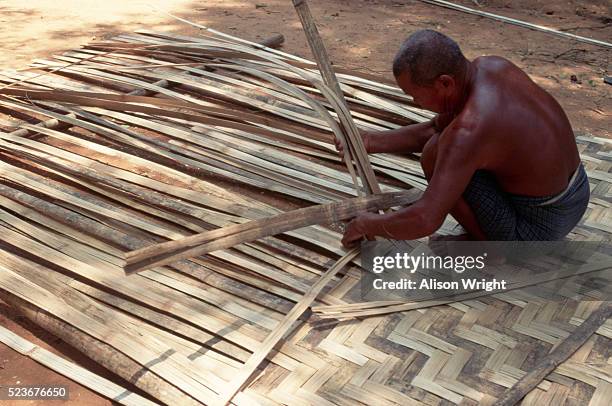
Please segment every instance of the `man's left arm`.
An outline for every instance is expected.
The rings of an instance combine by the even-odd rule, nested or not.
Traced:
[[[458,202],[476,170],[480,167],[480,162],[474,134],[464,129],[459,129],[449,134],[445,134],[439,139],[437,158],[433,175],[426,190],[421,198],[412,205],[391,213],[381,215],[372,213],[361,214],[349,223],[345,232],[342,242],[345,247],[355,246],[364,237],[371,239],[376,236],[399,240],[413,240],[433,234],[442,224],[446,216]]]

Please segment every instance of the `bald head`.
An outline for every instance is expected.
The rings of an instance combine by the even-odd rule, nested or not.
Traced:
[[[409,73],[410,79],[415,85],[424,86],[430,85],[441,75],[448,75],[456,77],[464,71],[466,60],[456,42],[445,35],[436,31],[427,29],[418,31],[409,36],[401,46],[393,62],[393,74],[397,78],[404,73]]]

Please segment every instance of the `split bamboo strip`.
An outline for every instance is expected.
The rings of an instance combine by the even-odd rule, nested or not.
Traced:
[[[284,57],[290,59],[304,62],[309,63],[309,61],[291,54],[280,51],[272,48],[267,44],[262,43],[260,44],[253,42],[218,31],[202,25],[198,24],[192,22],[174,15],[158,10],[159,11],[171,17],[188,24],[201,29],[205,30],[224,39],[227,39],[235,43],[246,44],[255,48],[267,51],[273,54]]]
[[[221,396],[221,401],[217,404],[226,406],[236,394],[246,383],[250,377],[268,354],[277,344],[291,329],[293,324],[310,306],[320,292],[344,266],[346,266],[359,252],[358,248],[350,251],[337,262],[314,284],[311,287],[277,326],[266,338],[261,345],[251,356],[239,371],[235,377],[224,390]]]
[[[40,95],[42,94],[37,95],[29,92],[27,93],[30,98],[45,97],[49,97],[49,94]],[[53,97],[57,98],[58,97],[62,97],[58,94],[57,94]],[[299,174],[295,174],[298,175],[299,177]]]
[[[215,198],[214,206],[225,209],[229,204],[238,203],[246,203],[246,200],[237,194],[231,194],[223,188],[218,186],[213,183],[191,177],[181,172],[169,167],[160,165],[151,161],[147,164],[168,175],[174,175],[176,180],[180,180],[184,183],[189,184],[196,190],[207,195],[207,198]],[[39,113],[54,118],[71,125],[74,125],[112,139],[118,138],[123,139],[129,138],[136,133],[128,130],[117,125],[113,126],[103,126],[99,124],[95,124],[79,119],[74,119],[68,115],[64,115],[30,105],[22,105],[11,102],[0,100],[0,104],[7,107]],[[163,152],[131,139],[131,143],[135,143],[141,148],[148,152],[156,153],[164,156]],[[83,113],[76,109],[66,110],[72,112],[78,115]]]
[[[84,177],[90,177],[94,180],[112,187],[132,193],[137,196],[142,196],[143,200],[151,204],[175,209],[202,219],[205,221],[214,215],[216,219],[225,222],[237,222],[237,218],[208,209],[200,208],[190,204],[180,203],[172,204],[166,203],[163,195],[157,193],[160,192],[168,193],[184,199],[200,203],[203,199],[181,188],[175,187],[126,171],[101,164],[94,160],[39,142],[22,139],[18,137],[0,135],[0,139],[5,139],[27,147],[10,146],[0,140],[0,145],[30,156],[32,160],[37,160],[49,168],[65,170],[62,172]],[[56,131],[47,129],[38,129],[41,133],[80,145],[90,146],[92,151],[110,152],[114,155],[125,156],[124,154],[72,137],[68,137]],[[143,191],[130,184],[123,183],[122,181],[132,182],[153,189],[148,194],[143,196]],[[94,171],[102,171],[115,176],[121,181],[116,181],[98,176]],[[64,161],[69,161],[73,164],[83,165],[83,169],[76,166],[70,166]],[[236,205],[237,211],[249,209]],[[28,129],[34,129],[34,126],[22,125]]]
[[[313,193],[309,193],[287,184],[295,182],[289,178],[284,184],[276,179],[261,176],[259,168],[251,167],[252,172],[243,167],[247,164],[230,160],[227,156],[211,153],[179,140],[173,140],[171,143],[157,140],[139,135],[129,137],[121,136],[120,142],[147,151],[153,149],[155,154],[171,159],[187,168],[197,168],[247,184],[298,198],[315,203],[322,203],[329,202],[328,198]],[[87,112],[98,113],[129,123],[140,124],[153,126],[165,133],[166,130],[176,136],[179,132],[171,132],[170,126],[160,126],[155,123],[145,124],[149,122],[139,117],[113,111],[94,108],[86,108],[82,110],[74,110],[85,117],[95,117]],[[228,205],[217,203],[212,206],[221,209]],[[236,195],[237,202],[244,199]],[[312,189],[312,185],[306,185],[305,188]],[[141,141],[147,144],[142,146]]]
[[[402,303],[397,301],[391,301],[356,303],[346,305],[332,306],[318,306],[311,309],[322,318],[333,318],[344,319],[380,315],[424,308],[474,299],[479,297],[490,296],[500,293],[563,279],[594,272],[605,270],[612,268],[612,258],[604,255],[599,258],[597,262],[590,263],[582,266],[577,270],[573,269],[567,270],[561,272],[555,271],[544,272],[537,275],[531,275],[529,279],[515,281],[508,283],[506,288],[501,290],[493,290],[488,292],[483,290],[451,295],[429,300]]]
[[[16,351],[34,360],[58,373],[63,375],[70,379],[83,385],[118,403],[130,406],[151,405],[157,404],[112,382],[51,352],[32,343],[5,328],[0,325],[0,341]]]
[[[43,73],[33,77],[26,80],[21,80],[16,82],[12,82],[8,84],[1,87],[0,86],[0,90],[7,89],[5,88],[11,87],[18,84],[27,82],[28,80],[53,73],[66,69],[76,64],[80,63],[80,61],[61,66],[53,69],[52,71]],[[89,56],[88,60],[91,60],[98,57],[100,55],[94,55],[90,57]],[[109,54],[113,52],[114,51],[110,51],[104,54]]]
[[[293,88],[282,83],[272,77],[267,77],[276,83],[280,83],[283,88],[293,93],[297,93],[301,99],[305,101],[318,113],[323,117],[336,136],[342,136],[341,130],[328,112],[317,104],[310,98],[300,92],[298,88]],[[270,110],[283,117],[292,119],[301,123],[308,123],[299,118],[295,113],[289,114],[282,114],[278,108],[269,103],[259,103],[255,100],[251,98],[251,103],[258,104],[261,108]],[[300,71],[288,65],[286,66],[295,71],[296,70],[304,77],[309,78],[314,85],[334,103],[336,103],[333,93],[322,84],[317,84],[312,77],[304,71]],[[217,86],[205,85],[191,81],[190,86],[194,86],[198,89],[203,89],[217,93],[223,92],[223,89],[219,90]],[[349,173],[356,183],[355,175],[353,168],[350,164],[348,156],[345,159]],[[344,126],[346,120],[343,115],[339,117]],[[320,128],[326,128],[318,124],[310,123]],[[239,97],[235,93],[233,97]],[[199,82],[203,81],[200,77]],[[264,75],[262,72],[258,75]],[[167,74],[162,76],[167,77]]]
[[[269,268],[265,268],[253,265],[251,265],[252,270],[260,273],[269,277],[276,276],[277,281],[283,281],[284,284],[298,290],[304,291],[308,286],[304,284],[295,279],[286,277],[286,274],[282,273],[276,272]],[[245,261],[238,257],[234,255],[230,255],[229,253],[218,253],[217,256],[231,262],[240,263],[244,263]],[[78,256],[81,251],[75,251],[77,252],[71,255],[76,255]],[[117,269],[110,270],[109,268],[109,272],[114,273]],[[268,257],[262,257],[263,261]],[[66,251],[70,246],[63,250]],[[141,247],[141,244],[137,245]]]
[[[52,129],[58,129],[62,123],[58,120],[53,118],[48,120],[41,122],[34,126],[41,127]],[[8,134],[13,136],[22,137],[29,136],[30,130],[22,128],[23,129],[16,130]],[[147,90],[143,89],[138,89],[128,93],[128,95],[137,96],[142,96],[147,94]],[[169,83],[165,80],[161,80],[153,84],[162,87],[168,87]],[[66,116],[73,119],[76,119],[76,115],[73,113],[68,113]]]
[[[231,377],[231,373],[240,363],[228,357],[224,357],[219,354],[190,341],[174,335],[140,320],[126,315],[102,304],[96,303],[79,292],[66,287],[72,285],[73,281],[69,278],[56,274],[51,276],[36,274],[26,267],[23,277],[56,294],[60,294],[68,306],[76,309],[80,309],[106,325],[110,329],[128,329],[132,331],[139,331],[141,336],[145,336],[150,340],[159,340],[183,356],[191,363],[194,375],[201,374],[202,381],[212,387],[222,384]],[[195,352],[199,354],[197,359],[188,358]],[[54,283],[60,281],[61,285]]]
[[[157,37],[180,38],[196,42],[198,41],[198,39],[190,37],[188,37],[176,36],[152,33],[147,33],[150,35],[156,36]],[[375,86],[377,84],[374,82],[368,82]],[[356,79],[357,79],[357,77],[348,75],[350,76],[349,77]],[[377,78],[378,81],[382,80],[379,78]],[[298,66],[302,66],[300,65],[295,65]],[[401,96],[401,93],[397,93],[400,94]]]
[[[197,335],[199,334],[194,335],[192,331],[188,336],[193,337],[201,336],[202,334]],[[113,296],[108,295],[104,295],[106,296],[103,296],[104,300],[109,300],[108,298]],[[223,341],[213,345],[214,346],[216,347],[223,344]],[[124,307],[119,305],[115,302],[110,303],[114,306],[117,306]],[[235,354],[237,349],[231,350],[230,354]],[[203,342],[209,341],[212,336],[208,336],[211,337],[207,339],[203,339],[202,343]],[[168,321],[166,320],[165,319],[163,325],[166,326],[168,325]],[[279,362],[278,357],[274,358],[274,362]],[[90,295],[91,291],[89,290],[85,292]],[[131,310],[129,307],[125,309],[129,311]],[[79,286],[82,287],[86,285],[80,284]],[[217,340],[213,340],[214,343]],[[179,330],[181,329],[177,327]],[[220,347],[218,348],[222,348],[224,347]],[[19,199],[22,200],[22,198]],[[281,355],[280,353],[279,356]]]
[[[352,80],[359,81],[383,89],[390,91],[394,91],[401,95],[401,91],[396,87],[394,82],[385,78],[380,76],[376,76],[347,69],[335,67],[334,69],[340,73],[339,77],[342,78],[346,77]],[[196,43],[204,41],[201,37],[195,37],[166,33],[161,33],[143,29],[135,30],[136,33],[159,38],[164,38],[173,41],[187,41]],[[271,52],[287,58],[287,62],[297,67],[314,70],[316,63],[278,50],[269,50]],[[202,27],[185,20],[182,21],[195,26]],[[403,97],[408,98],[405,95]]]
[[[174,80],[181,80],[184,84],[189,83],[189,86],[195,86],[200,89],[215,94],[222,95],[228,90],[236,92],[238,89],[221,86],[221,83],[214,81],[204,81],[203,76],[210,76],[226,80],[230,80],[225,77],[203,70],[191,68],[185,68],[184,71],[187,72],[198,73],[200,77],[188,76],[181,74],[173,74],[165,73],[166,76],[160,76],[153,71],[145,70],[141,70],[139,74],[147,76],[168,77]],[[88,73],[97,75],[115,80],[122,80],[132,84],[135,81],[124,76],[111,75],[107,73],[103,73],[98,70],[89,69]],[[248,103],[255,103],[260,107],[266,109],[270,108],[274,111],[275,107],[261,102],[255,98],[251,98]],[[294,87],[290,87],[281,84],[281,87],[285,92],[294,93],[300,90]],[[243,93],[240,97],[233,101],[240,100],[247,102],[244,98],[249,96]],[[306,71],[301,71],[288,65],[288,67],[298,72],[302,72],[302,76],[306,74]],[[308,103],[314,102],[307,97],[301,99]],[[191,98],[190,101],[201,104],[203,103]],[[56,65],[50,62],[45,63],[51,67]],[[272,80],[279,81],[279,79],[272,76]],[[264,75],[264,72],[258,72],[258,74]],[[319,127],[325,129],[327,127]]]
[[[121,111],[130,111],[184,119],[200,123],[220,126],[224,126],[250,131],[264,135],[274,135],[273,131],[268,130],[250,125],[219,118],[207,117],[175,111],[144,106],[145,105],[134,104],[109,100],[102,100],[88,97],[73,95],[66,97],[56,92],[41,92],[6,89],[0,91],[0,93],[7,92],[4,94],[21,94],[28,98],[33,100],[40,99],[45,100],[68,101],[85,106],[98,107]],[[136,98],[141,96],[131,96]]]
[[[223,221],[219,222],[217,221],[213,218],[209,219],[215,224],[221,226],[225,224]],[[289,286],[298,287],[299,284],[295,281],[291,282],[287,282]],[[275,263],[274,262],[274,258],[268,256],[268,257],[261,259],[267,260],[267,262]],[[94,189],[96,190],[99,189],[95,187],[90,185],[89,187]],[[246,248],[239,249],[243,251],[246,250],[244,249]],[[107,193],[106,191],[108,197],[112,196]],[[22,153],[26,153],[24,150]],[[170,219],[172,218],[168,218],[166,215],[166,218]],[[65,169],[68,170],[70,169]],[[134,186],[129,186],[132,187]]]
[[[276,321],[270,317],[277,315],[264,308],[250,310],[242,299],[235,299],[233,303],[224,306],[225,301],[222,294],[217,293],[214,289],[202,290],[186,287],[177,280],[180,276],[167,273],[160,269],[155,274],[157,278],[153,276],[147,276],[149,279],[156,280],[161,283],[165,282],[159,279],[162,273],[167,278],[173,278],[174,282],[171,286],[175,289],[191,293],[194,297],[199,297],[208,302],[224,308],[227,311],[270,329],[276,325]],[[90,249],[75,241],[67,241],[59,236],[55,238],[60,241],[65,240],[63,252],[100,269],[108,269],[108,273],[114,271],[105,263],[96,258],[101,254],[96,251],[89,255]],[[19,227],[22,232],[31,233],[28,229],[28,225],[7,213],[0,212],[0,219],[16,227]],[[48,245],[55,245],[53,239],[48,239]],[[113,258],[106,258],[111,263]]]
[[[10,146],[0,142],[7,149],[18,150],[20,154],[29,156],[33,159],[46,165],[53,168],[60,168],[66,173],[72,173],[78,176],[84,177],[89,177],[101,183],[115,188],[128,190],[132,193],[144,199],[144,201],[157,205],[161,205],[199,218],[203,216],[216,225],[223,226],[229,221],[219,222],[217,218],[211,216],[211,212],[206,210],[200,209],[184,203],[169,201],[161,195],[151,191],[145,193],[145,191],[132,184],[124,183],[108,178],[101,177],[88,169],[67,166],[53,157],[47,156],[47,160],[43,161],[39,161],[38,157],[45,156],[40,153],[34,154],[14,145]],[[312,239],[304,235],[308,230],[301,230],[297,237],[302,238]],[[150,226],[145,226],[143,222],[131,223],[136,226],[140,225],[144,230]],[[16,139],[15,141],[19,143],[32,142]],[[134,182],[137,177],[133,177],[125,179]],[[322,235],[318,234],[319,243],[322,243]],[[161,189],[166,192],[170,192],[171,188]],[[19,177],[19,174],[10,174],[14,177]],[[121,217],[129,223],[128,217]],[[225,216],[218,214],[219,220]],[[147,186],[152,187],[151,180]],[[88,187],[98,189],[90,184]],[[109,197],[114,196],[106,192]],[[287,232],[293,235],[295,232]],[[178,197],[185,197],[179,194]],[[105,212],[107,215],[111,212]]]
[[[163,308],[167,311],[172,310],[176,316],[204,327],[213,334],[218,334],[225,329],[227,323],[236,323],[240,320],[244,320],[201,301],[180,295],[174,291],[169,291],[150,281],[145,278],[139,278],[130,282],[130,278],[120,280],[99,269],[35,242],[24,237],[20,234],[2,226],[3,239],[33,254],[53,262],[74,273],[85,277],[117,292],[134,298],[155,308]],[[253,348],[256,344],[256,338],[263,334],[260,329],[255,329],[252,325],[242,323],[242,326],[223,335],[223,339],[237,344],[246,348]],[[36,237],[42,239],[51,239],[48,233]]]
[[[1,94],[6,94],[25,97],[32,100],[46,100],[63,101],[73,103],[78,103],[83,107],[88,99],[93,99],[142,104],[146,104],[161,107],[171,107],[179,109],[187,109],[213,116],[244,122],[252,122],[267,125],[267,126],[276,125],[273,121],[260,115],[245,113],[239,116],[230,113],[225,109],[217,107],[196,105],[183,100],[161,99],[149,96],[99,93],[101,92],[68,91],[56,90],[48,91],[25,89],[5,89],[0,91]],[[273,135],[277,135],[272,132],[267,132],[264,134]],[[285,127],[296,130],[297,128]],[[247,127],[248,131],[253,128]]]
[[[222,225],[222,223],[218,223],[216,224]],[[90,187],[91,187],[91,186],[90,185]],[[214,222],[214,221],[213,220],[213,222]],[[216,223],[216,222],[215,221],[215,223]]]

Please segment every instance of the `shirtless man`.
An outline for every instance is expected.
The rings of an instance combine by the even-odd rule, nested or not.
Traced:
[[[421,152],[421,164],[429,184],[421,199],[412,205],[384,215],[365,213],[355,218],[348,225],[341,243],[348,247],[354,246],[364,237],[371,239],[376,236],[400,240],[415,239],[434,234],[449,213],[461,224],[471,239],[486,240],[559,240],[566,236],[579,221],[586,209],[590,194],[587,176],[581,164],[570,123],[562,108],[553,97],[537,85],[519,68],[504,58],[493,56],[479,57],[472,61],[467,60],[456,43],[445,35],[431,30],[422,30],[411,35],[401,47],[393,63],[394,76],[400,88],[422,108],[438,113],[434,120],[388,131],[362,134],[368,153],[398,153]]]

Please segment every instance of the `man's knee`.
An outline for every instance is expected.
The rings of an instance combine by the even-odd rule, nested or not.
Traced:
[[[435,161],[431,159],[424,158],[422,157],[421,161],[420,159],[420,164],[426,178],[429,181],[433,175],[435,165]]]
[[[487,171],[481,170],[477,170],[474,174],[471,180],[463,194],[463,198],[472,211],[481,229],[488,240],[513,240],[517,238],[516,230],[517,220],[516,212],[510,203],[505,193],[499,186],[493,174]]]
[[[432,178],[434,171],[436,163],[437,155],[437,135],[433,135],[427,142],[423,150],[421,155],[420,164],[425,176],[428,181]]]

